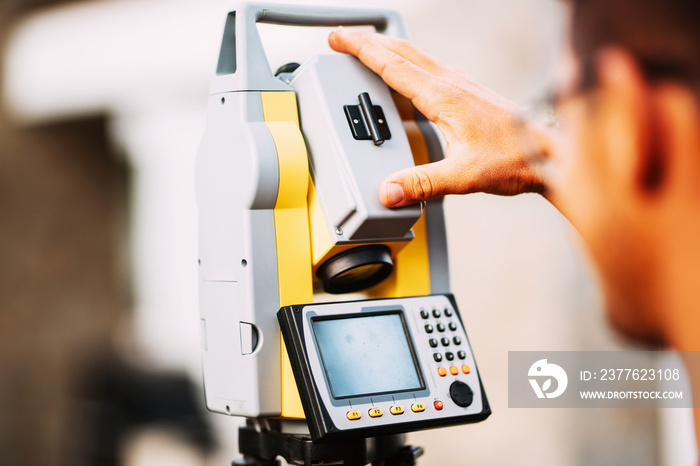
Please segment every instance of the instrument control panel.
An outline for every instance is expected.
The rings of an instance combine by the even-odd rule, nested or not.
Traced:
[[[313,440],[318,441],[344,436],[370,436],[413,431],[436,427],[476,422],[486,419],[491,412],[459,312],[451,295],[426,296],[291,306],[280,309],[278,317]]]

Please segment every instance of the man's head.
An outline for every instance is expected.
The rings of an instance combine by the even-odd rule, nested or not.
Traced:
[[[570,47],[559,89],[559,105],[564,133],[565,155],[558,161],[562,175],[555,184],[564,212],[584,237],[598,266],[606,292],[611,322],[627,335],[651,343],[674,343],[671,328],[678,325],[668,308],[674,304],[669,297],[683,260],[691,261],[698,242],[693,239],[694,218],[700,215],[700,176],[700,3],[696,0],[570,0],[572,10]]]

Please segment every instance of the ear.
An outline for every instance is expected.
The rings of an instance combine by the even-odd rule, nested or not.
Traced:
[[[623,184],[623,188],[629,189],[630,193],[647,197],[656,193],[663,184],[669,161],[662,144],[657,111],[651,88],[647,82],[638,64],[628,51],[616,47],[607,47],[598,54],[596,62],[599,90],[596,109],[600,114],[602,126],[599,131],[605,136],[606,153],[611,171],[611,179]]]
[[[697,95],[686,86],[672,81],[657,84],[652,91],[652,98],[654,102],[654,115],[653,119],[658,151],[664,164],[663,171],[663,180],[667,189],[673,189],[689,199],[698,198],[700,169],[700,102]]]

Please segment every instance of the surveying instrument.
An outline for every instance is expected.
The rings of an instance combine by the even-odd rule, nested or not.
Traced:
[[[239,3],[227,15],[216,74],[211,85],[206,128],[198,154],[196,184],[199,213],[200,300],[202,356],[206,405],[210,411],[248,418],[239,432],[239,448],[244,457],[237,465],[276,465],[278,455],[291,464],[413,465],[423,449],[405,445],[405,432],[483,421],[491,412],[457,305],[450,292],[447,249],[442,199],[396,209],[385,208],[377,198],[381,180],[401,169],[442,159],[444,155],[434,128],[406,99],[390,90],[382,80],[353,57],[337,53],[315,55],[301,65],[291,63],[272,73],[256,26],[259,22],[291,26],[372,26],[380,33],[396,37],[407,37],[402,16],[391,10]]]

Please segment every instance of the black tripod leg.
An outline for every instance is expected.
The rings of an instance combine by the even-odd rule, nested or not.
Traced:
[[[418,458],[423,455],[424,451],[422,447],[407,445],[402,448],[395,456],[384,461],[372,463],[372,466],[416,466]]]

